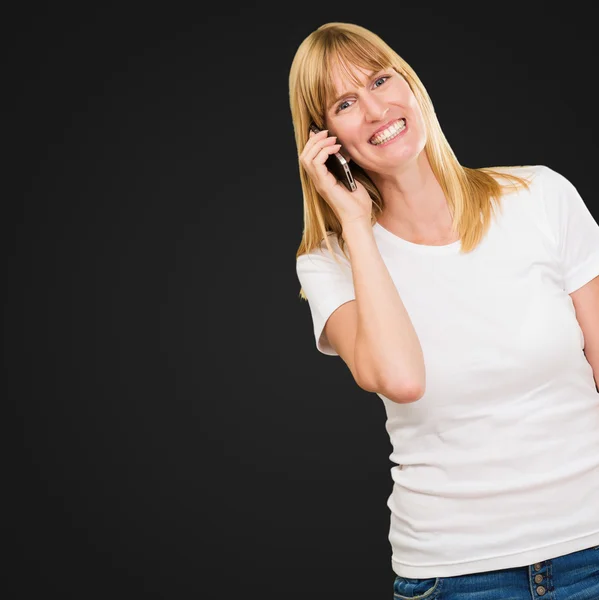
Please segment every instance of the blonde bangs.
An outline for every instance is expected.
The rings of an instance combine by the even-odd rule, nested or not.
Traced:
[[[432,101],[423,84],[410,65],[376,34],[355,24],[333,22],[323,25],[309,35],[300,45],[293,59],[289,75],[289,98],[298,156],[302,153],[309,135],[308,125],[312,119],[320,129],[325,128],[325,117],[329,103],[337,97],[338,92],[334,84],[334,76],[340,75],[344,81],[360,88],[362,84],[355,69],[371,72],[393,69],[403,77],[411,89],[422,112],[427,140],[424,150],[432,170],[446,197],[449,211],[452,216],[452,228],[460,237],[462,254],[471,252],[486,235],[496,208],[501,209],[501,199],[503,195],[529,186],[528,177],[509,174],[498,168],[469,168],[460,164],[441,128]],[[345,254],[345,242],[341,223],[325,199],[321,197],[308,174],[298,160],[304,212],[304,227],[296,258],[321,248],[323,241],[331,254],[336,257],[329,239],[330,234],[334,235]],[[354,165],[353,174],[355,179],[365,187],[372,200],[372,223],[374,224],[384,209],[384,201],[380,192],[370,178],[358,165]],[[300,296],[306,300],[305,294],[300,289]]]
[[[315,122],[320,128],[324,128],[324,117],[328,107],[338,93],[334,83],[334,75],[338,73],[346,80],[352,82],[355,87],[362,85],[355,67],[366,71],[377,72],[391,67],[394,61],[392,57],[387,54],[378,46],[362,36],[353,32],[330,29],[322,30],[314,52],[310,56],[311,65],[304,71],[309,78],[304,87],[306,104]]]

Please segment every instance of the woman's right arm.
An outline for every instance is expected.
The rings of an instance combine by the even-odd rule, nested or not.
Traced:
[[[421,346],[409,316],[375,242],[371,222],[361,219],[344,226],[343,235],[348,247],[356,299],[340,306],[329,318],[325,326],[325,333],[331,345],[348,366],[357,384],[365,390],[380,393],[394,402],[405,403],[418,400],[425,392],[425,368]]]
[[[336,139],[325,130],[317,134],[312,133],[300,156],[300,161],[312,179],[317,190],[335,212],[342,226],[344,239],[347,244],[352,271],[355,299],[340,306],[328,318],[324,331],[331,345],[348,366],[357,384],[365,390],[380,393],[394,402],[405,403],[417,400],[425,393],[425,372],[423,354],[419,341],[410,319],[376,244],[371,223],[372,200],[363,185],[357,181],[358,189],[354,192],[347,191],[326,168],[325,162],[329,155],[341,149]]]

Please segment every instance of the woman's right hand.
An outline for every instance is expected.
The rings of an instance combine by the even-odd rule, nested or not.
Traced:
[[[336,136],[328,136],[328,130],[323,130],[316,134],[311,131],[310,136],[299,158],[302,165],[312,180],[316,189],[335,213],[342,225],[363,219],[370,223],[372,208],[372,201],[366,189],[359,181],[355,180],[357,187],[355,191],[351,192],[328,170],[325,164],[330,155],[338,152],[341,147],[337,142]]]

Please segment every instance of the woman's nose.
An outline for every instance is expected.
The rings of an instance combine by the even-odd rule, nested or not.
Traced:
[[[371,99],[365,103],[365,115],[368,120],[372,122],[382,120],[386,115],[390,107],[385,107],[383,103],[375,99]]]

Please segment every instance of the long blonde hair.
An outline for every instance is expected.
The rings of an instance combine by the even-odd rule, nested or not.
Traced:
[[[306,37],[297,49],[289,72],[289,100],[298,156],[299,172],[303,195],[304,223],[303,235],[296,254],[296,258],[319,247],[323,239],[332,253],[328,234],[335,233],[341,248],[345,252],[341,225],[334,212],[316,190],[310,178],[299,161],[299,156],[309,137],[309,124],[313,120],[319,128],[324,128],[324,117],[329,100],[335,95],[332,73],[334,68],[339,68],[359,86],[353,72],[353,66],[376,71],[392,68],[405,78],[419,105],[424,118],[427,139],[425,149],[431,168],[445,194],[452,217],[452,229],[459,234],[462,254],[473,250],[483,238],[489,227],[496,207],[501,208],[500,199],[503,193],[528,186],[527,179],[503,171],[503,167],[469,168],[460,164],[442,131],[431,100],[424,86],[409,64],[376,34],[356,24],[332,22],[321,26]],[[351,163],[353,176],[364,185],[372,199],[372,223],[374,224],[384,207],[384,201],[374,183],[358,165]],[[505,183],[500,183],[496,177],[504,177]],[[300,296],[305,299],[304,292],[300,289]]]

